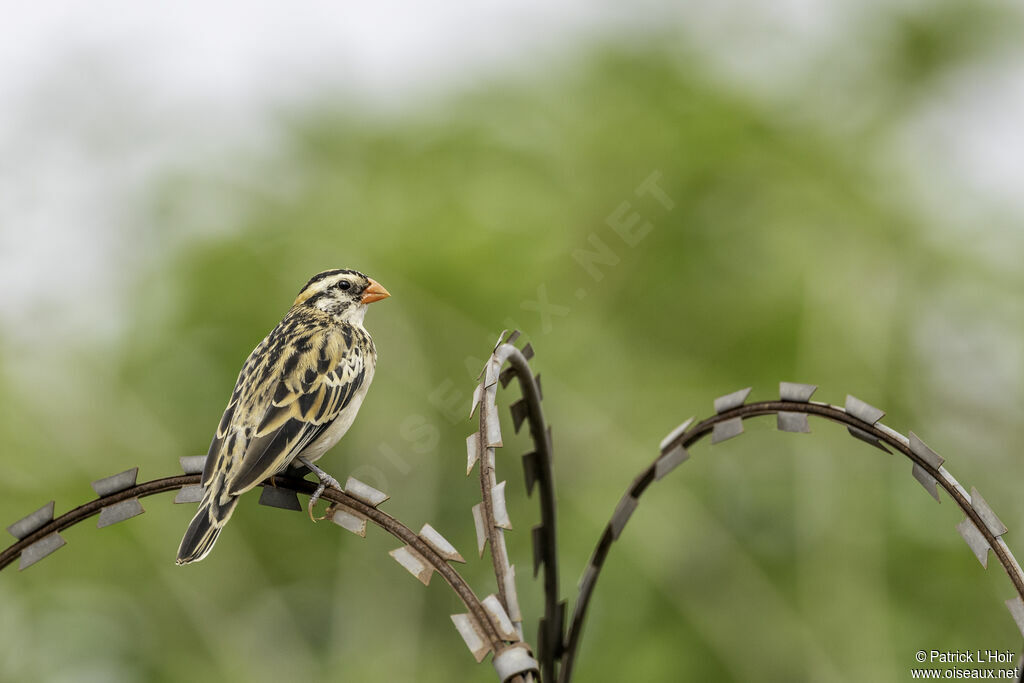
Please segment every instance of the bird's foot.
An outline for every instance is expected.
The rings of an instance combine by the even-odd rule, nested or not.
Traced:
[[[313,510],[320,497],[326,489],[328,485],[338,490],[342,490],[340,483],[330,475],[300,455],[297,459],[318,477],[320,484],[316,490],[310,498],[308,505],[308,513],[311,519],[314,523],[319,520],[313,514]]]

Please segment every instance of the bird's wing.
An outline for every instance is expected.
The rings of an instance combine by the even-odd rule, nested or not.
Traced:
[[[215,469],[223,469],[226,495],[236,496],[250,489],[268,477],[279,472],[330,426],[348,405],[365,380],[365,353],[355,337],[336,328],[318,331],[291,344],[269,345],[269,353],[260,354],[265,365],[249,371],[261,376],[250,381],[250,393],[258,396],[249,410],[238,410],[247,403],[244,388],[238,400],[238,408],[232,410],[230,403],[221,424],[224,429]]]
[[[252,416],[254,412],[261,415],[265,412],[264,400],[260,400],[262,395],[268,394],[266,387],[269,372],[266,351],[278,330],[276,327],[248,356],[240,372],[228,404],[223,414],[209,448],[201,481],[202,486],[208,487],[218,473],[223,474],[234,461],[240,460],[254,427]]]

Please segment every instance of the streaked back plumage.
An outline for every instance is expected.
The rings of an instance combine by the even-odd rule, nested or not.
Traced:
[[[269,477],[284,471],[300,453],[314,460],[333,445],[349,427],[372,380],[377,351],[369,334],[362,326],[366,306],[359,298],[373,281],[354,270],[331,270],[318,274],[308,281],[283,319],[249,355],[240,372],[233,391],[210,446],[202,478],[204,494],[198,510],[182,540],[177,559],[178,565],[198,561],[208,554],[235,507],[239,496]]]

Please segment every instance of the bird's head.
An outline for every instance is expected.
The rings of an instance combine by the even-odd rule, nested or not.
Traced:
[[[306,306],[318,309],[350,322],[361,323],[365,315],[367,305],[390,296],[387,290],[377,282],[358,271],[350,270],[329,270],[320,273],[311,278],[302,289],[294,302],[293,307]]]

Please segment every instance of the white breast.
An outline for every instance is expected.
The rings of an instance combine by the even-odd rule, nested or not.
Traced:
[[[365,373],[364,381],[354,394],[349,403],[342,411],[340,415],[333,421],[326,431],[304,449],[301,454],[311,462],[316,460],[337,443],[348,430],[354,421],[374,376],[375,364],[370,364]]]

